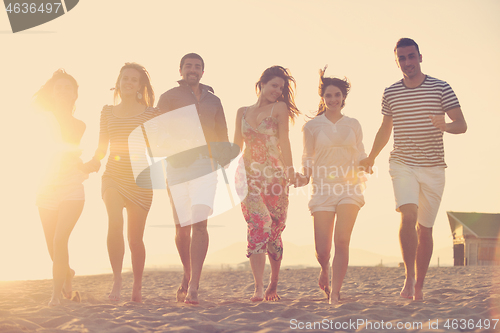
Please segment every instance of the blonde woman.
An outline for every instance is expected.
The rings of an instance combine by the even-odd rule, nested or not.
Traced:
[[[151,186],[138,186],[132,170],[132,162],[129,144],[136,146],[144,145],[143,139],[139,142],[129,141],[129,136],[132,131],[159,114],[153,107],[154,94],[148,73],[144,67],[135,63],[126,63],[121,69],[115,87],[115,100],[120,102],[114,106],[105,105],[101,113],[99,144],[92,161],[94,170],[98,170],[100,166],[100,160],[106,155],[109,144],[110,153],[102,179],[101,193],[108,213],[108,231],[107,244],[109,257],[113,272],[114,280],[112,290],[108,297],[113,301],[119,301],[121,297],[122,281],[121,275],[125,248],[124,243],[123,229],[124,225],[123,209],[127,209],[127,236],[132,258],[132,266],[134,278],[131,301],[142,302],[142,278],[145,260],[145,249],[143,237],[146,220],[152,201],[153,192]]]

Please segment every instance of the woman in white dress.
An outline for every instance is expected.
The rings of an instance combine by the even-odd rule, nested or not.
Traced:
[[[350,84],[347,79],[329,78],[324,76],[324,69],[320,73],[319,94],[321,98],[317,115],[305,124],[303,129],[304,141],[304,151],[302,161],[304,174],[298,177],[298,186],[307,184],[312,177],[313,191],[309,206],[314,222],[314,227],[316,255],[321,267],[321,272],[319,278],[319,286],[325,293],[331,305],[339,302],[342,283],[348,267],[349,244],[352,231],[359,210],[364,204],[363,192],[364,188],[363,172],[358,169],[358,162],[366,156],[362,142],[362,133],[360,124],[356,119],[346,116],[342,112],[350,88]],[[332,244],[332,236],[335,248],[335,254],[332,265],[332,274],[331,287],[329,283],[329,263]]]

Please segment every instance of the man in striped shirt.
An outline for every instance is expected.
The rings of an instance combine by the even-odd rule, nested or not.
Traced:
[[[446,165],[444,161],[443,132],[458,134],[466,132],[467,126],[457,98],[451,87],[445,82],[422,73],[420,65],[423,59],[416,42],[408,38],[400,38],[394,50],[397,64],[403,74],[403,79],[385,89],[382,101],[383,122],[376,136],[371,152],[367,158],[360,161],[360,165],[371,171],[375,159],[387,143],[394,128],[394,148],[390,155],[390,173],[392,178],[396,202],[396,210],[401,212],[402,217],[399,235],[406,275],[405,283],[400,293],[402,297],[417,300],[423,300],[423,284],[432,254],[433,246],[432,229],[438,210],[444,188],[444,169]],[[452,121],[445,122],[445,113]]]

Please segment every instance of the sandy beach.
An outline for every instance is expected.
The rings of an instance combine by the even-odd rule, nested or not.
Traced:
[[[431,267],[428,271],[424,302],[416,302],[400,298],[399,293],[404,277],[404,268],[366,267],[349,267],[341,294],[342,301],[340,305],[330,306],[317,286],[319,268],[297,269],[283,269],[279,287],[280,301],[253,303],[249,301],[253,288],[253,280],[250,271],[207,271],[203,273],[200,294],[201,305],[193,306],[175,302],[175,292],[181,277],[181,272],[150,271],[145,273],[143,287],[144,302],[140,304],[129,302],[132,280],[130,272],[124,275],[123,301],[114,303],[107,300],[107,293],[111,286],[111,275],[76,276],[73,283],[74,289],[80,292],[81,302],[65,300],[62,305],[50,308],[46,305],[50,299],[52,280],[0,282],[0,332],[233,332],[291,332],[295,331],[318,332],[333,331],[356,332],[465,332],[489,332],[500,331],[500,269],[492,267]]]

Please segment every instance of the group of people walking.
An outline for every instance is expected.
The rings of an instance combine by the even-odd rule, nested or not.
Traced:
[[[455,94],[447,83],[421,73],[422,56],[413,39],[401,38],[395,48],[396,62],[403,72],[403,79],[385,89],[382,101],[383,121],[369,155],[365,154],[360,123],[342,113],[350,88],[349,80],[324,76],[326,67],[320,73],[318,113],[303,126],[304,144],[301,173],[294,171],[288,126],[300,113],[294,101],[295,81],[289,70],[277,65],[265,70],[256,84],[257,103],[238,109],[233,143],[243,150],[244,182],[248,190],[241,203],[243,215],[247,223],[247,251],[255,283],[255,290],[250,301],[279,300],[277,289],[283,250],[281,235],[286,226],[289,186],[305,186],[311,182],[313,191],[308,207],[313,217],[316,254],[321,270],[318,283],[332,305],[340,302],[340,290],[347,270],[350,238],[359,209],[364,205],[364,172],[370,173],[375,159],[388,141],[394,128],[394,147],[390,159],[390,171],[394,187],[397,211],[401,212],[400,242],[407,276],[400,296],[417,300],[423,299],[423,283],[432,253],[432,228],[444,188],[444,164],[443,132],[462,134],[467,127]],[[108,213],[108,249],[114,280],[109,300],[120,301],[122,285],[121,273],[125,247],[123,208],[127,210],[127,236],[132,258],[133,277],[132,301],[142,302],[141,288],[145,259],[143,236],[146,220],[152,202],[153,188],[138,183],[133,171],[132,148],[145,143],[130,136],[133,130],[142,127],[146,139],[144,124],[172,111],[181,112],[188,106],[195,105],[207,149],[197,150],[194,157],[167,160],[167,185],[173,209],[176,228],[175,241],[185,273],[176,294],[177,301],[198,305],[198,291],[203,265],[208,248],[207,220],[214,208],[216,173],[199,172],[203,167],[213,171],[226,167],[231,159],[220,157],[218,144],[229,142],[226,121],[221,102],[211,87],[200,83],[204,70],[204,61],[198,54],[188,53],[180,61],[180,85],[162,94],[156,108],[149,75],[144,66],[128,62],[121,70],[115,85],[115,106],[104,106],[101,112],[99,143],[93,158],[84,164],[80,157],[79,144],[85,130],[85,124],[73,116],[78,87],[76,79],[59,69],[35,95],[35,101],[56,120],[59,128],[61,147],[46,181],[39,190],[37,202],[49,252],[53,261],[53,294],[49,305],[58,305],[63,297],[71,297],[71,281],[75,273],[69,266],[68,239],[83,209],[84,199],[83,181],[91,172],[98,172],[109,147],[109,157],[102,178],[102,197]],[[271,272],[269,285],[264,289],[263,272],[268,254]],[[330,283],[330,255],[333,241],[335,249]],[[146,140],[147,145],[154,151],[158,140]],[[445,113],[452,120],[445,123]]]

